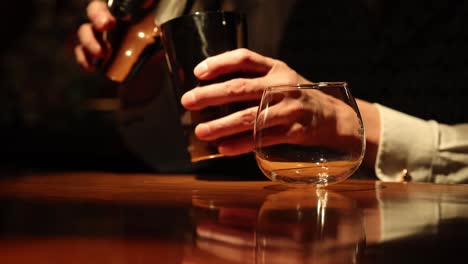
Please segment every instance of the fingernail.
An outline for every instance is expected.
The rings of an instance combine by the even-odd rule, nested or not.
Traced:
[[[198,77],[204,77],[202,76],[206,75],[208,69],[208,65],[207,65],[206,61],[204,61],[202,62],[196,66],[194,70],[194,74]]]
[[[195,95],[194,92],[190,91],[182,95],[181,102],[184,107],[190,107],[194,105],[196,101]]]
[[[208,125],[204,124],[198,124],[195,130],[195,134],[200,138],[204,138],[210,135],[210,129]]]

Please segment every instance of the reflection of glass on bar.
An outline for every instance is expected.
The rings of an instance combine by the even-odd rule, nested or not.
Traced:
[[[256,263],[359,263],[366,243],[366,238],[363,215],[355,201],[343,195],[324,189],[317,189],[313,191],[309,189],[293,188],[285,191],[270,195],[261,206],[258,216],[256,230]]]

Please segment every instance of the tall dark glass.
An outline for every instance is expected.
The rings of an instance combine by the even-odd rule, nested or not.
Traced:
[[[239,12],[211,11],[209,12],[198,12],[194,14],[175,18],[161,25],[162,41],[166,54],[166,58],[171,72],[174,93],[178,102],[184,93],[199,85],[203,85],[235,78],[238,74],[223,76],[209,82],[200,82],[193,74],[194,67],[206,58],[231,50],[247,46],[247,28],[244,17]],[[208,121],[225,116],[242,108],[242,104],[229,104],[208,108],[198,111],[187,111],[179,104],[181,122],[185,131],[188,149],[192,162],[196,162],[223,156],[217,151],[217,141],[200,141],[194,134],[195,127],[200,123]]]

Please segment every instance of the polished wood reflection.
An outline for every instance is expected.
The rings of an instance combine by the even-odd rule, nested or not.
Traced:
[[[58,172],[54,173],[39,173],[3,174],[0,178],[0,263],[312,263],[438,263],[452,259],[468,248],[468,185],[442,185],[418,183],[385,183],[377,181],[348,180],[321,190],[311,189],[303,190],[285,187],[267,180],[253,181],[223,177],[223,175],[120,174],[96,172]]]

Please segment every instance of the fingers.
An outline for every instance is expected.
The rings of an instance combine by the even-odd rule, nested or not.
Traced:
[[[243,154],[251,152],[253,149],[253,138],[252,133],[244,133],[242,134],[234,136],[236,137],[231,137],[228,139],[222,142],[218,145],[218,151],[222,154],[226,156],[234,156]]]
[[[219,55],[210,57],[202,62],[194,68],[194,73],[197,78],[203,80],[208,80],[224,74],[238,72],[244,72],[261,74],[265,74],[273,67],[275,60],[261,55],[246,49],[237,49],[237,50],[225,52]]]
[[[199,139],[208,141],[223,138],[227,138],[219,144],[218,149],[221,153],[228,156],[237,155],[250,152],[253,146],[252,136],[252,132],[256,117],[258,107],[251,107],[246,109],[218,119],[200,124],[195,129],[195,134]],[[273,127],[263,142],[269,145],[289,142],[296,139],[304,134],[304,126],[297,122],[298,114],[297,107],[293,107],[286,111],[280,111],[272,114],[278,117],[271,118],[273,124],[268,124],[268,128]]]
[[[312,145],[315,143],[313,138],[308,138],[309,143],[304,142],[304,129],[302,125],[297,123],[295,123],[290,126],[278,126],[267,129],[261,131],[262,135],[261,141],[261,145],[255,146],[256,147],[266,147],[281,144],[305,144]],[[227,156],[233,156],[251,152],[254,148],[254,141],[252,133],[243,133],[229,138],[221,142],[218,146],[218,151]]]
[[[181,103],[186,109],[195,110],[210,106],[233,102],[249,100],[259,100],[265,87],[281,84],[296,84],[300,76],[283,62],[266,57],[245,49],[238,49],[233,51],[229,51],[219,55],[208,58],[197,66],[194,70],[196,77],[202,80],[207,80],[214,81],[214,84],[198,87],[186,93],[181,99]],[[231,76],[233,74],[245,76],[241,78],[234,78],[227,81],[221,81],[217,82],[217,77]]]
[[[102,1],[92,1],[87,7],[86,11],[88,17],[96,31],[103,32],[110,29],[114,27],[116,22],[115,18],[112,16],[106,3]]]
[[[198,110],[210,106],[223,104],[232,102],[256,100],[260,99],[264,88],[267,81],[260,78],[235,78],[230,80],[196,88],[188,92],[181,98],[181,102],[184,107],[191,110]],[[246,49],[238,49],[233,51],[229,51],[219,55],[208,58],[197,66],[194,70],[194,74],[201,80],[211,80],[225,74],[240,73],[264,75],[273,68],[275,64],[275,60],[260,55]]]
[[[252,130],[255,120],[257,109],[257,107],[251,107],[230,115],[208,122],[200,124],[195,128],[195,133],[197,137],[203,140],[214,140],[223,137],[243,132]]]
[[[246,78],[237,78],[221,83],[217,83],[202,87],[197,87],[186,93],[182,96],[181,101],[182,105],[187,109],[192,110],[198,110],[210,106],[220,105],[233,102],[259,100],[263,92],[264,84],[261,78],[248,79]]]
[[[105,55],[104,48],[101,43],[97,38],[93,29],[92,23],[87,23],[80,26],[77,33],[80,44],[75,47],[75,58],[77,62],[84,70],[89,71],[94,71],[95,69],[93,62],[98,59],[103,58]]]
[[[267,105],[259,112],[257,120],[258,120],[258,125],[264,128],[272,127],[293,122],[297,119],[296,115],[298,114],[298,111],[293,111],[291,106],[286,103],[291,102],[291,100],[285,100],[280,103],[275,105],[271,104]],[[295,104],[297,106],[299,105]]]
[[[77,45],[74,50],[75,56],[76,61],[80,67],[86,71],[91,72],[95,71],[96,70],[94,65],[95,64],[91,63],[91,60],[87,55],[82,45]]]
[[[102,41],[102,33],[114,27],[116,22],[115,18],[111,14],[106,3],[102,1],[93,1],[88,4],[86,11],[89,19],[91,19],[89,23],[82,24],[79,28],[77,32],[79,43],[74,50],[76,62],[85,70],[90,72],[96,70],[94,63],[97,60],[105,57],[105,48]]]
[[[188,110],[199,110],[207,107],[227,104],[235,102],[256,101],[258,102],[261,98],[265,87],[281,84],[296,84],[300,76],[283,62],[266,57],[245,49],[238,49],[208,58],[195,67],[194,72],[195,76],[202,81],[215,82],[212,84],[196,87],[182,96],[181,103]],[[253,146],[252,133],[257,107],[242,110],[230,115],[198,125],[195,130],[196,136],[202,140],[208,140],[223,139],[218,149],[222,154],[230,156],[250,152]],[[234,74],[243,76],[239,78],[235,77],[226,81],[217,81],[220,79]],[[287,123],[289,118],[280,119],[280,123]]]
[[[314,116],[318,115],[317,109],[318,108],[313,101],[306,105],[298,99],[287,97],[277,103],[267,104],[262,107],[263,109],[258,113],[257,122],[257,128],[263,129],[278,126],[289,126],[294,123],[301,124],[305,126],[311,126]],[[264,98],[264,101],[268,101],[268,98]]]
[[[203,140],[213,140],[226,137],[218,146],[218,151],[227,156],[233,156],[251,152],[253,147],[252,132],[253,127],[257,110],[258,107],[251,107],[219,119],[204,123],[198,125],[195,130],[195,133],[197,137]]]
[[[294,126],[301,126],[298,124],[294,124],[290,127],[284,126],[278,126],[267,128],[262,129],[257,131],[256,133],[256,137],[258,137],[255,147],[257,148],[266,147],[274,145],[290,143],[293,141],[290,137],[291,132],[290,134],[289,130]]]
[[[93,29],[93,27],[90,23],[86,23],[86,24],[81,25],[79,29],[78,30],[78,37],[80,44],[83,48],[86,53],[93,57],[99,58],[103,57],[104,53],[103,51],[103,47],[98,39],[95,35],[95,33]]]

